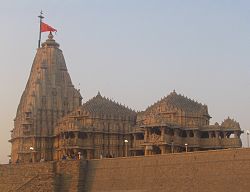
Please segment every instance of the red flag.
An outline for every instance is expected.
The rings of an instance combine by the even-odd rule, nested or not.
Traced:
[[[47,24],[43,22],[41,22],[41,32],[47,32],[45,31],[55,32],[53,31],[57,32],[57,30]]]

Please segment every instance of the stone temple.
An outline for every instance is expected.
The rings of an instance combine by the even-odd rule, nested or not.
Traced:
[[[54,41],[52,33],[37,51],[26,87],[23,93],[19,104],[14,122],[14,128],[11,132],[11,162],[27,162],[52,161],[60,160],[65,157],[70,158],[76,158],[80,153],[81,159],[94,159],[111,158],[133,156],[145,156],[159,154],[199,151],[219,149],[240,148],[242,145],[240,137],[242,131],[238,122],[229,118],[226,119],[220,124],[209,125],[210,117],[207,106],[192,100],[182,95],[178,94],[174,91],[159,101],[150,106],[144,111],[136,112],[110,99],[103,96],[98,92],[96,96],[82,104],[82,97],[79,91],[74,86],[71,81],[62,52],[59,48],[59,44]]]

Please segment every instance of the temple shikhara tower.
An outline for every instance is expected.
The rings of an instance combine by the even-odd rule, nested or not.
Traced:
[[[173,91],[168,95],[145,110],[138,113],[131,109],[103,96],[100,93],[82,105],[82,97],[79,90],[75,89],[68,72],[62,51],[59,48],[59,44],[53,39],[53,35],[50,33],[47,39],[37,51],[26,87],[23,93],[19,104],[14,122],[14,128],[11,132],[11,137],[10,141],[12,145],[11,156],[12,162],[31,162],[58,160],[65,158],[75,158],[79,156],[84,159],[114,158],[116,157],[150,155],[190,151],[208,150],[232,148],[238,148],[242,146],[240,136],[242,132],[239,123],[232,119],[228,118],[224,120],[221,124],[217,123],[210,125],[211,116],[209,115],[207,106],[190,99]]]
[[[75,89],[71,81],[66,65],[62,51],[59,48],[59,44],[54,41],[52,33],[50,33],[47,40],[43,43],[41,48],[38,48],[36,55],[34,59],[29,78],[25,89],[23,93],[19,104],[14,122],[14,129],[12,130],[11,141],[12,146],[11,157],[14,162],[18,159],[23,161],[38,160],[42,158],[49,160],[53,160],[53,155],[54,129],[59,119],[80,106],[82,98],[78,90]]]

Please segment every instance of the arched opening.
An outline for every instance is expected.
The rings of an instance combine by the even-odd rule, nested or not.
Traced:
[[[212,132],[211,133],[211,138],[215,138],[216,136],[214,131]]]
[[[161,154],[161,150],[159,146],[154,145],[153,148],[152,152],[154,153],[152,154]]]
[[[183,138],[187,137],[187,132],[185,130],[181,132],[181,137],[185,137]]]
[[[166,134],[172,136],[174,136],[174,130],[169,128],[166,129]]]
[[[209,138],[209,135],[207,131],[201,133],[201,138]]]
[[[75,136],[73,132],[70,132],[68,133],[70,138],[73,139]]]
[[[225,133],[221,132],[220,131],[219,138],[224,138],[224,134]]]
[[[161,131],[159,127],[156,127],[151,129],[151,134],[161,135]]]
[[[194,137],[194,132],[192,131],[189,132],[189,137]]]
[[[68,132],[65,132],[64,134],[66,139],[70,138],[69,137],[69,136]]]
[[[139,140],[144,140],[144,134],[142,133],[140,133],[136,135],[136,139]]]

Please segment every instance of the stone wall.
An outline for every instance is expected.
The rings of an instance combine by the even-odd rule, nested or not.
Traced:
[[[39,191],[54,191],[55,189],[55,179],[54,164],[49,162],[45,162],[47,163],[35,163],[37,164],[29,163],[22,164],[8,165],[0,165],[0,191],[8,192],[25,191],[30,192],[35,191],[39,189]]]
[[[171,192],[175,191],[182,192],[209,192],[213,191],[220,192],[243,192],[250,191],[250,149],[237,149],[233,150],[224,150],[203,152],[185,153],[139,157],[115,159],[111,159],[95,160],[89,161],[88,170],[88,176],[86,182],[86,191],[131,191],[154,191]]]
[[[69,161],[58,161],[56,164],[56,171],[55,169],[56,175],[56,184],[55,191],[62,192],[67,192],[71,191],[73,192],[82,191],[84,190],[85,182],[86,165],[86,161],[71,160]]]
[[[250,149],[235,149],[231,150],[226,150],[186,153],[160,155],[141,157],[122,158],[82,161],[66,161],[39,163],[12,165],[0,165],[0,191],[75,191],[90,191],[95,192],[116,191],[131,192],[162,191],[166,192],[170,191],[187,192],[209,192],[213,191],[220,192],[245,192],[250,191]]]

